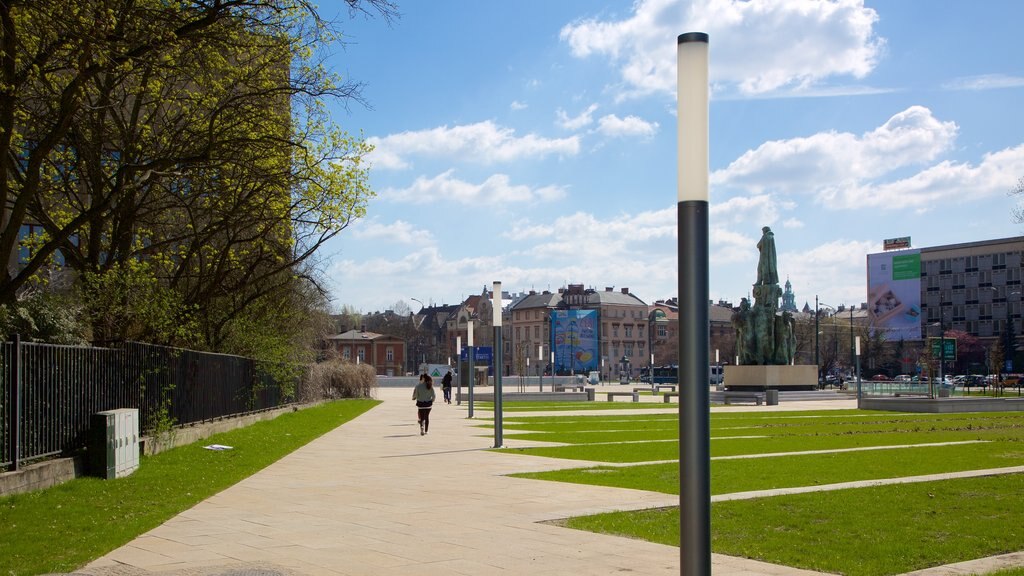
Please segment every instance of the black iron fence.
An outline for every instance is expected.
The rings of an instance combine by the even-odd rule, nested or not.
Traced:
[[[281,382],[255,360],[237,356],[200,352],[132,342],[116,348],[82,347],[20,342],[16,337],[14,342],[3,342],[0,379],[0,466],[15,470],[22,461],[71,452],[86,446],[91,415],[100,411],[121,408],[139,408],[142,430],[151,431],[162,426],[187,424],[278,407],[292,402],[298,381]]]

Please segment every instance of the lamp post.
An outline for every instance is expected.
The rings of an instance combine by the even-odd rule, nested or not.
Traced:
[[[468,418],[473,418],[474,414],[474,396],[475,358],[474,335],[473,320],[467,320],[468,370]]]
[[[945,341],[944,334],[945,329],[944,324],[944,296],[940,288],[939,297],[940,299],[939,308],[940,348],[939,346],[938,372],[940,387],[944,382]]]
[[[850,311],[850,334],[851,350],[850,362],[852,368],[855,361],[855,354],[854,329],[854,321],[853,314],[854,310],[851,304]],[[860,356],[859,355],[859,351],[856,355]]]
[[[458,335],[456,341],[456,347],[457,353],[456,357],[457,361],[457,371],[458,375],[457,382],[457,405],[461,405],[461,381],[463,373],[462,369],[461,354],[462,348],[461,335]]]
[[[542,392],[543,390],[543,345],[538,345],[537,367],[539,378],[539,391]]]
[[[860,358],[861,353],[860,346],[860,338],[858,335],[855,340],[856,371],[857,385],[857,400],[858,408],[860,408],[862,395],[862,388]]]
[[[501,448],[503,441],[503,427],[502,370],[501,362],[497,359],[503,358],[502,350],[502,312],[501,281],[494,281],[492,299],[492,323],[494,327],[495,356],[494,383],[494,448]]]
[[[677,36],[677,160],[678,292],[680,313],[678,355],[680,389],[679,406],[679,438],[680,567],[682,576],[711,576],[710,434],[709,386],[699,384],[708,380],[709,289],[708,178],[708,99],[709,93],[708,70],[709,36],[702,32],[689,32]]]

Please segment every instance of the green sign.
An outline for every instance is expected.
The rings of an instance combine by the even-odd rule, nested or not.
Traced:
[[[931,353],[935,358],[939,358],[940,354],[940,346],[943,346],[943,352],[941,359],[945,361],[955,361],[957,356],[956,338],[939,338],[933,337],[929,339],[930,341],[930,345]]]
[[[920,253],[915,254],[899,255],[894,255],[892,261],[892,280],[911,280],[920,278]]]

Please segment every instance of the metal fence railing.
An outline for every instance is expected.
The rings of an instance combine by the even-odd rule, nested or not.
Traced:
[[[139,408],[141,429],[149,431],[162,424],[188,424],[282,406],[292,401],[297,382],[280,383],[254,359],[130,342],[119,348],[82,347],[20,342],[16,336],[14,341],[2,343],[2,369],[0,373],[0,467],[16,470],[22,461],[72,452],[87,445],[91,414],[119,408]]]

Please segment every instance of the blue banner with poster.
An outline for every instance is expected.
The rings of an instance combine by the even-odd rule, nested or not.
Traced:
[[[913,249],[872,254],[868,254],[868,316],[870,329],[873,335],[882,332],[887,341],[921,339],[921,267],[920,250]]]
[[[552,349],[555,354],[554,370],[558,374],[585,374],[593,370],[598,370],[598,310],[553,310],[551,314]]]

